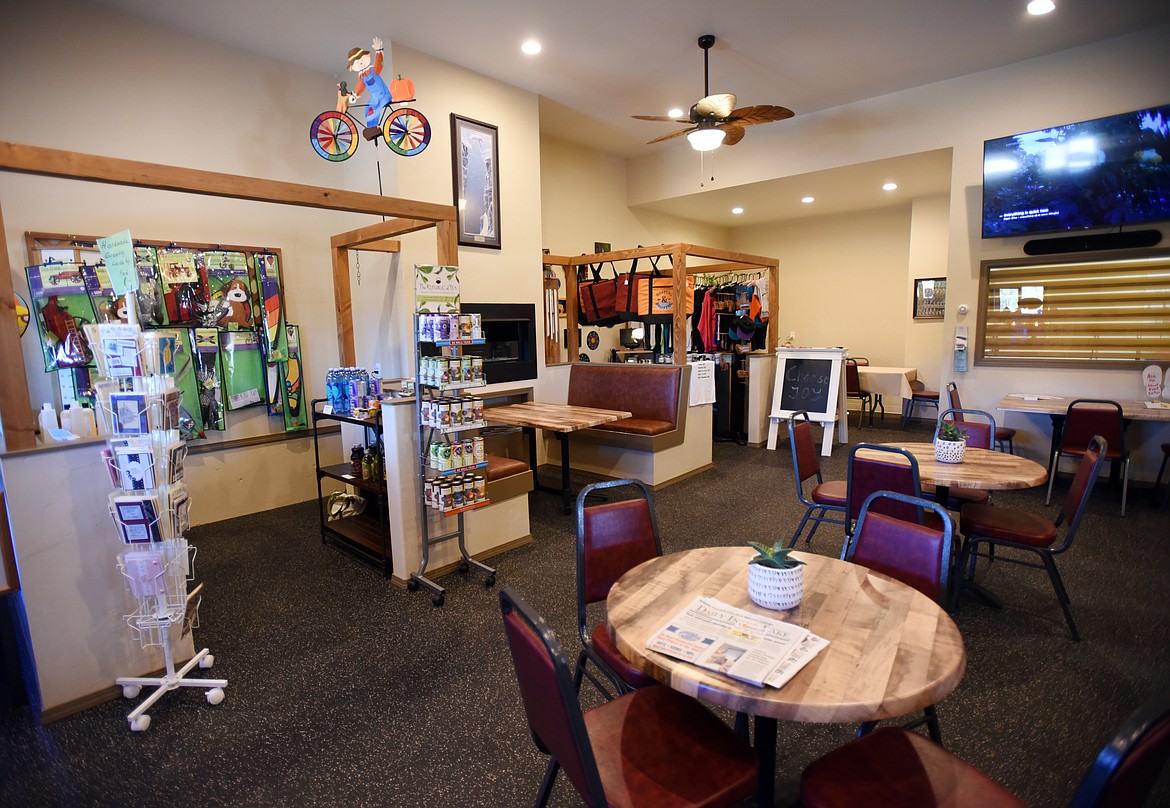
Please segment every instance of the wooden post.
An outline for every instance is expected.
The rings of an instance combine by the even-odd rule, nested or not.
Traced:
[[[436,244],[437,260],[439,265],[452,266],[458,266],[459,262],[456,222],[452,219],[438,221],[435,225],[437,246]]]
[[[687,274],[687,253],[683,244],[677,244],[672,253],[673,302],[674,306],[672,327],[673,357],[673,364],[683,367],[686,363],[687,332],[686,323],[685,297]]]
[[[333,282],[335,302],[336,320],[338,328],[339,352],[339,360],[342,367],[350,367],[356,365],[356,352],[352,314],[352,304],[348,247],[333,247],[332,253]]]
[[[6,449],[10,451],[33,448],[35,444],[35,428],[32,408],[28,390],[28,382],[20,342],[20,336],[15,307],[15,296],[2,213],[0,210],[0,366],[5,369],[3,382],[0,386],[0,422],[3,426]]]

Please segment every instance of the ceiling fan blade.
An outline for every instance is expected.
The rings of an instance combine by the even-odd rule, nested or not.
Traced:
[[[745,131],[741,125],[729,123],[727,124],[721,124],[715,127],[725,132],[725,137],[722,143],[725,146],[731,146],[735,145],[743,139]]]
[[[728,122],[743,126],[772,122],[787,119],[794,116],[794,112],[784,107],[771,105],[756,105],[742,108],[735,110],[727,117]]]
[[[732,114],[736,101],[736,96],[732,94],[715,94],[704,97],[696,103],[694,108],[695,114],[705,117],[725,118]]]
[[[685,129],[678,130],[674,132],[661,136],[647,142],[647,145],[682,136],[696,130],[699,127],[692,126]]]
[[[633,119],[662,122],[687,123],[695,123],[688,118],[677,118],[662,116],[638,115],[631,115]]]

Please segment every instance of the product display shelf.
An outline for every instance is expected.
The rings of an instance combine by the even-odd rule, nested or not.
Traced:
[[[422,553],[418,571],[411,576],[408,587],[411,592],[423,588],[431,592],[433,605],[438,608],[444,604],[446,589],[426,575],[432,547],[453,540],[458,542],[460,558],[457,570],[465,574],[473,567],[485,574],[485,587],[495,586],[496,570],[472,558],[466,547],[464,513],[491,505],[483,493],[483,486],[475,493],[458,498],[453,494],[444,502],[441,492],[430,497],[427,490],[442,492],[445,480],[464,478],[478,471],[486,471],[486,459],[470,463],[449,460],[450,465],[439,467],[431,448],[432,444],[451,447],[465,443],[464,435],[478,435],[486,425],[481,414],[470,421],[451,425],[448,417],[436,416],[436,409],[448,393],[465,391],[485,386],[481,367],[477,378],[465,379],[461,369],[459,381],[452,380],[449,375],[424,373],[424,362],[433,363],[442,357],[450,365],[452,359],[458,365],[464,346],[485,344],[483,339],[424,339],[420,327],[420,314],[415,314],[416,417],[419,428],[419,495],[422,502]],[[424,346],[433,346],[437,356],[423,355]],[[448,524],[452,518],[455,523],[453,529]],[[467,496],[474,498],[473,502],[467,503]],[[482,438],[479,445],[482,459]]]
[[[375,408],[369,417],[347,414],[336,414],[328,410],[328,399],[316,399],[311,402],[312,422],[320,524],[323,543],[329,542],[349,553],[382,569],[384,575],[390,577],[392,569],[387,491],[382,463],[378,462],[374,480],[367,480],[354,470],[352,463],[321,465],[319,443],[321,423],[353,424],[363,428],[363,450],[376,449],[378,457],[385,457],[381,450],[382,428],[380,408]],[[336,517],[331,513],[330,496],[323,489],[324,480],[333,480],[351,487],[357,494],[335,498],[333,504],[339,513]],[[364,499],[364,507],[355,513],[353,504],[358,499]]]
[[[145,712],[167,693],[185,687],[205,688],[208,703],[215,706],[223,701],[228,680],[186,677],[195,668],[211,668],[215,660],[207,647],[199,651],[178,670],[175,665],[173,645],[197,627],[202,584],[193,587],[195,550],[184,537],[189,527],[190,496],[183,477],[187,448],[179,434],[180,416],[179,396],[168,360],[173,354],[154,337],[148,342],[136,325],[102,324],[92,331],[93,343],[98,346],[100,368],[112,374],[94,382],[99,412],[111,434],[102,453],[113,490],[109,498],[109,513],[126,550],[118,555],[117,568],[137,606],[123,618],[140,647],[161,649],[165,668],[163,675],[143,677],[118,677],[115,682],[127,699],[138,698],[144,686],[157,688],[126,716],[132,731],[146,731],[152,718]]]

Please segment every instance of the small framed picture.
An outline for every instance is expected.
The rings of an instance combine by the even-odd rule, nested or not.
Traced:
[[[945,314],[946,290],[946,278],[915,279],[913,307],[913,319],[942,319]]]
[[[560,298],[557,302],[557,311],[558,317],[563,318],[567,316],[566,300],[564,298]]]
[[[594,253],[606,253],[611,251],[611,243],[605,242],[595,242],[594,247]]]
[[[457,211],[458,245],[500,249],[499,166],[498,128],[490,124],[458,116],[451,113],[454,200]]]

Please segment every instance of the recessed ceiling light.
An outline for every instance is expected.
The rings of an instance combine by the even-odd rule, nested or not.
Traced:
[[[802,203],[806,204],[810,204],[814,202],[815,198],[811,196],[806,196],[801,199]]]
[[[883,184],[882,189],[885,191],[892,191],[898,188],[897,184],[893,182],[888,182]]]
[[[675,107],[667,111],[667,116],[669,117],[676,118],[681,117],[685,112],[680,108]]]
[[[743,213],[744,209],[741,207],[735,207],[730,211],[735,215],[739,215]]]
[[[1031,0],[1027,5],[1027,10],[1029,14],[1036,16],[1047,14],[1053,11],[1055,7],[1053,0]]]
[[[522,52],[528,55],[535,55],[541,52],[542,48],[541,44],[535,40],[531,39],[524,42],[521,47]]]

